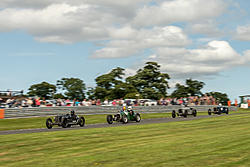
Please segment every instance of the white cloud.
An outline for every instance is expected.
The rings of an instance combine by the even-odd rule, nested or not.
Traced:
[[[188,33],[202,34],[209,35],[210,38],[202,38],[209,42],[214,36],[218,37],[221,33],[217,26],[215,19],[223,13],[227,7],[226,1],[222,0],[155,0],[128,0],[124,1],[106,0],[46,0],[40,1],[22,0],[0,0],[0,31],[4,31],[21,30],[30,33],[37,40],[43,42],[72,43],[72,42],[85,41],[104,42],[103,48],[94,51],[92,57],[97,58],[118,58],[131,56],[141,54],[150,54],[149,59],[160,63],[164,71],[169,72],[180,77],[185,75],[198,76],[206,74],[213,75],[233,66],[242,65],[249,60],[249,50],[242,56],[237,53],[227,41],[211,41],[205,47],[196,49],[187,49],[192,42],[185,33],[181,27],[171,26],[170,23],[183,23],[188,25]],[[241,40],[250,40],[250,26],[239,26],[237,29],[237,38]]]
[[[208,0],[210,1],[204,0],[175,0],[173,1],[165,1],[159,5],[153,6],[144,6],[144,8],[138,10],[137,16],[135,18],[133,22],[134,25],[139,26],[140,26],[163,25],[176,22],[187,22],[200,20],[212,18],[216,17],[222,14],[226,7],[226,5],[223,0]]]
[[[187,28],[188,32],[195,34],[204,34],[204,35],[216,37],[217,36],[222,36],[223,34],[223,32],[216,26],[218,26],[214,20],[204,20],[206,21],[202,21],[194,23],[188,24]]]
[[[115,38],[119,38],[123,40],[118,39],[110,41],[111,42],[107,43],[105,47],[101,49],[96,51],[93,56],[95,58],[111,58],[128,57],[134,55],[143,51],[146,49],[152,49],[160,47],[182,47],[187,45],[190,44],[190,40],[188,38],[184,33],[181,28],[174,26],[168,26],[164,27],[155,27],[152,29],[142,29],[138,30],[127,27],[111,31],[111,36]],[[124,35],[119,35],[121,31],[126,33],[122,34]]]
[[[245,25],[247,26],[238,26],[236,32],[235,38],[239,40],[246,41],[250,41],[250,25]]]
[[[210,41],[205,47],[197,49],[173,48],[159,48],[155,50],[156,57],[148,59],[151,61],[156,61],[160,63],[163,71],[168,72],[172,76],[179,78],[186,77],[198,77],[206,75],[215,75],[225,70],[236,66],[243,65],[247,63],[249,59],[248,53],[244,54],[243,56],[239,54],[230,46],[228,42],[224,41]]]

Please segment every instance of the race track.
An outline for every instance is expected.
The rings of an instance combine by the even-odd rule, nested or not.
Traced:
[[[188,121],[198,119],[200,119],[212,117],[217,117],[226,116],[230,117],[230,116],[238,114],[239,113],[234,113],[236,114],[222,115],[214,115],[208,116],[210,115],[203,115],[195,117],[191,116],[190,116],[186,118],[181,117],[173,118],[162,118],[146,119],[142,119],[140,123],[132,122],[126,123],[128,124],[118,123],[116,122],[112,124],[105,123],[93,124],[85,124],[85,126],[84,127],[74,126],[70,128],[63,128],[55,126],[51,129],[44,128],[36,129],[24,129],[16,130],[0,131],[0,135],[17,134],[33,133],[46,132],[62,131],[73,130],[85,129],[96,128],[116,127],[121,126],[133,126],[145,124],[164,123],[173,122],[184,121]]]

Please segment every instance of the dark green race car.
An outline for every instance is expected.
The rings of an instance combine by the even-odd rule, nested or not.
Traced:
[[[130,112],[126,110],[122,110],[120,111],[118,112],[120,113],[113,115],[107,115],[107,121],[110,125],[111,124],[115,121],[125,123],[125,124],[129,122],[130,121],[134,121],[139,122],[141,121],[141,117],[139,113],[136,113],[132,111],[133,112]]]

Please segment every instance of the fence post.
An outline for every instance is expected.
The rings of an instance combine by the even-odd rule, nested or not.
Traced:
[[[4,109],[0,109],[0,119],[4,119],[4,114],[5,110]]]

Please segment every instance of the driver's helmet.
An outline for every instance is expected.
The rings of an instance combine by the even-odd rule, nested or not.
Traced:
[[[132,106],[130,106],[129,105],[128,110],[132,110]]]
[[[75,111],[73,109],[71,112],[71,115],[75,115]]]
[[[121,109],[126,110],[126,106],[122,106],[124,107]]]

